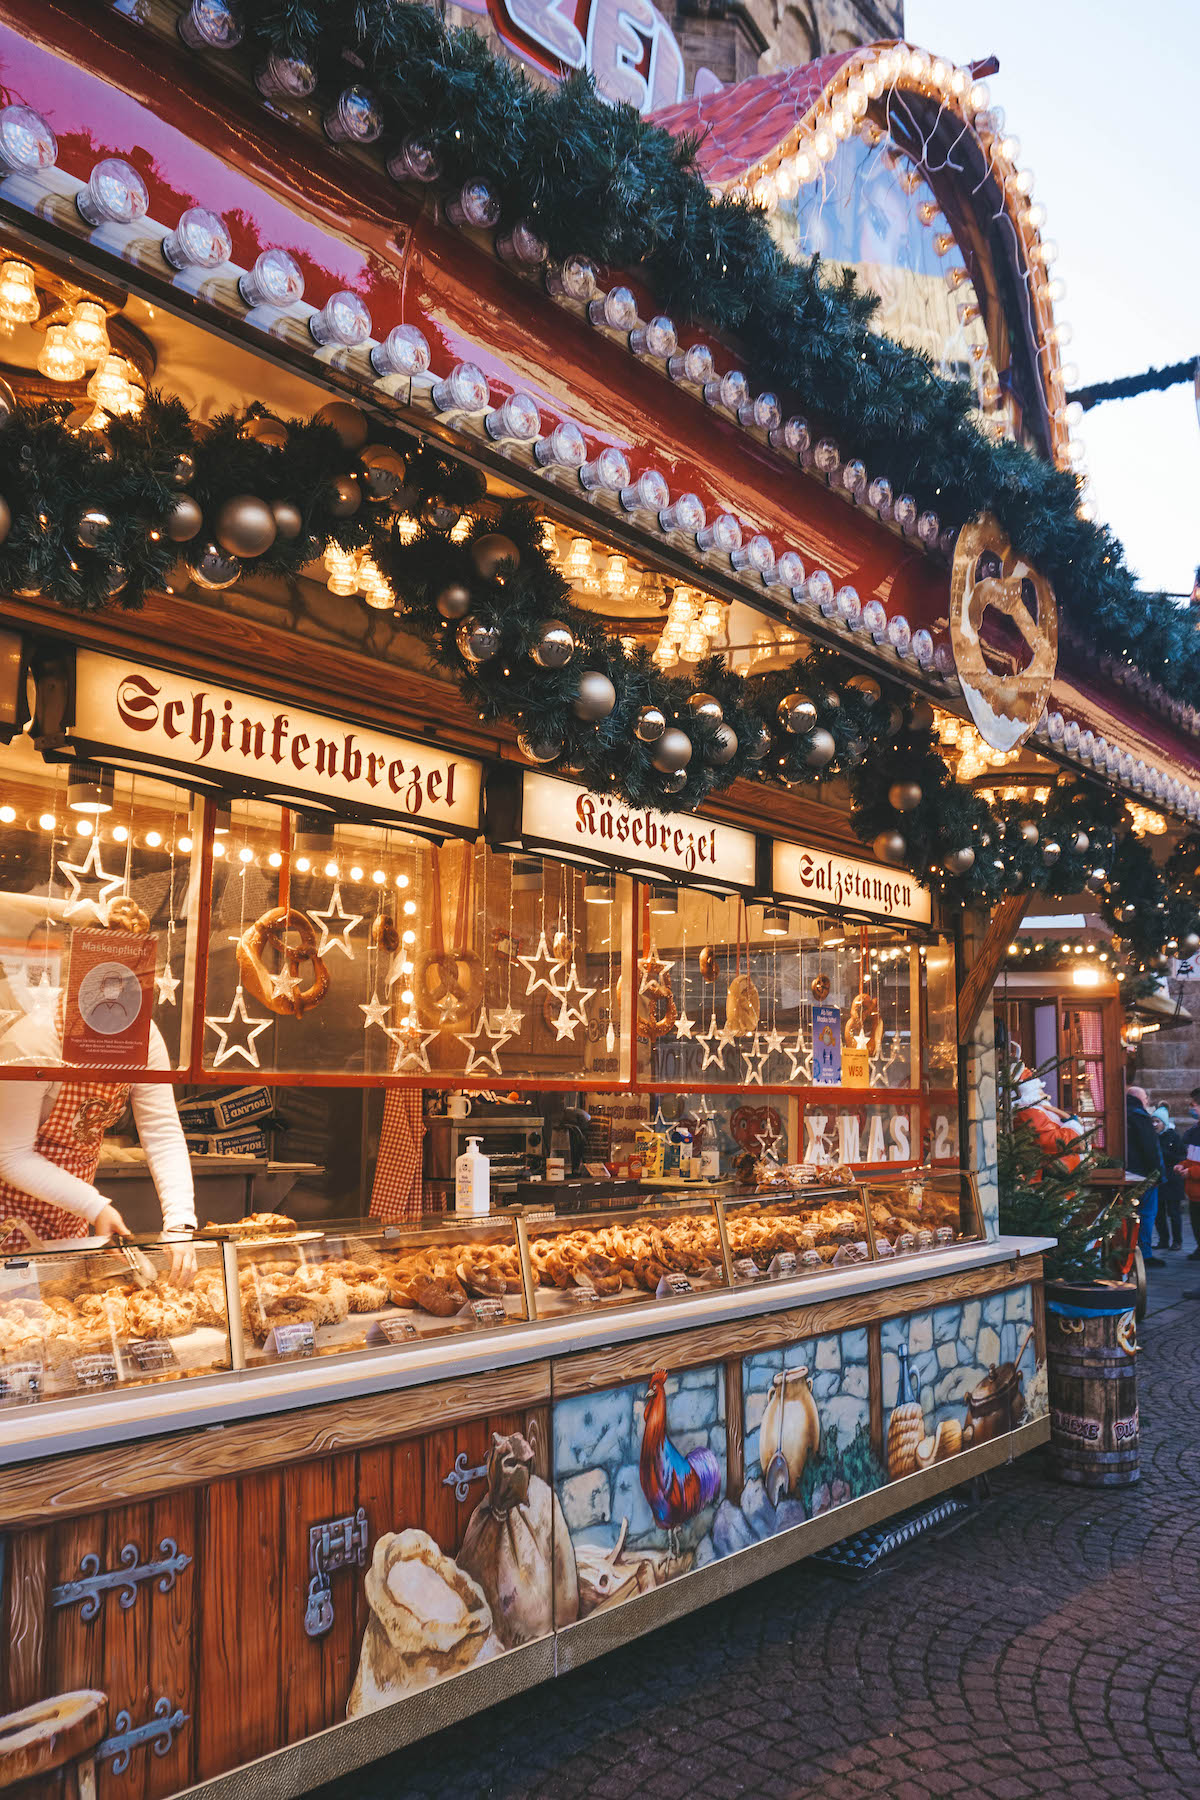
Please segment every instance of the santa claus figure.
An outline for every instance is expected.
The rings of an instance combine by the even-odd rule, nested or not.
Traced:
[[[1084,1136],[1084,1128],[1079,1118],[1052,1103],[1041,1077],[1024,1063],[1020,1045],[1014,1041],[1010,1045],[1014,1123],[1025,1125],[1030,1129],[1046,1160],[1057,1159],[1063,1170],[1069,1172],[1079,1167],[1082,1156],[1070,1148]]]

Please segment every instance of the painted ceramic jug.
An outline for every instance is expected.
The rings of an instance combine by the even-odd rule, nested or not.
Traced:
[[[760,1427],[759,1454],[766,1493],[773,1506],[784,1498],[796,1493],[807,1459],[819,1453],[821,1430],[819,1416],[811,1388],[808,1367],[803,1366],[775,1374]]]

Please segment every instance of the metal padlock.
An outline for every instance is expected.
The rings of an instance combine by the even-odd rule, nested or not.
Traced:
[[[317,1637],[329,1631],[334,1623],[334,1612],[331,1593],[331,1585],[328,1577],[317,1573],[310,1581],[304,1621],[306,1634],[312,1637]]]

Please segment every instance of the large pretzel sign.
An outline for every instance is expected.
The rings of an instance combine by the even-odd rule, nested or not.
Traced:
[[[1057,665],[1058,621],[1054,590],[1044,576],[1014,552],[1007,536],[994,516],[986,513],[962,527],[956,543],[952,570],[949,626],[955,665],[973,721],[986,743],[1000,751],[1013,750],[1030,736],[1046,704]],[[986,656],[981,636],[985,615],[990,608],[1010,621],[1026,653],[1023,666],[1007,667],[1017,659],[991,646]]]

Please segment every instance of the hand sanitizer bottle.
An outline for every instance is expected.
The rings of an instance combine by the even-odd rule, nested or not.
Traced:
[[[468,1140],[468,1148],[456,1161],[455,1211],[458,1216],[486,1216],[490,1210],[490,1161],[480,1150],[481,1138],[472,1136]]]

